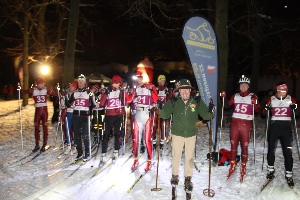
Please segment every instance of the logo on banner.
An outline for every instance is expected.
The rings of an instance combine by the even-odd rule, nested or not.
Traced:
[[[211,50],[215,50],[215,45],[212,45],[216,42],[215,41],[211,36],[211,35],[210,31],[206,28],[208,25],[205,21],[203,24],[199,26],[195,29],[192,28],[187,26],[187,30],[188,28],[190,31],[189,36],[190,40],[187,40],[187,44],[194,46],[196,46]]]
[[[217,67],[208,65],[207,68],[207,72],[213,74],[215,74],[215,70],[213,70]]]

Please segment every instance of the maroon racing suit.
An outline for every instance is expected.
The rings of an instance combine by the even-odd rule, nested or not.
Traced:
[[[48,117],[47,102],[47,94],[54,96],[57,96],[57,93],[45,87],[41,88],[35,87],[25,90],[23,90],[22,93],[27,94],[32,94],[35,104],[35,114],[34,118],[35,134],[35,141],[37,146],[39,146],[40,138],[40,128],[39,130],[40,125],[40,121],[42,121],[43,133],[43,146],[47,146],[48,134],[48,130],[47,121]]]
[[[108,148],[109,135],[112,129],[114,134],[115,139],[114,150],[119,150],[120,148],[121,143],[120,138],[120,129],[122,121],[122,115],[124,115],[124,106],[122,102],[123,91],[112,86],[107,87],[100,97],[100,107],[105,108],[104,129],[104,135],[102,145],[102,153],[106,153]]]
[[[248,147],[250,139],[252,128],[252,122],[254,117],[253,114],[253,105],[255,112],[260,112],[260,105],[258,101],[256,105],[252,104],[251,98],[254,97],[257,99],[256,95],[248,91],[242,92],[232,95],[228,102],[229,105],[234,105],[234,109],[232,117],[230,132],[231,152],[231,161],[235,161],[236,159],[238,144],[240,140],[242,152],[242,163],[246,164],[248,157]]]

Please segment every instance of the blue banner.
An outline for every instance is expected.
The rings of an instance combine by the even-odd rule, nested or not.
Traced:
[[[208,106],[211,98],[216,107],[215,117],[213,118],[212,125],[212,132],[213,137],[212,139],[214,148],[215,150],[217,139],[217,116],[218,88],[218,61],[217,40],[213,29],[209,22],[205,19],[198,16],[194,16],[187,20],[184,26],[182,36],[188,52],[197,84],[201,97],[205,102]]]

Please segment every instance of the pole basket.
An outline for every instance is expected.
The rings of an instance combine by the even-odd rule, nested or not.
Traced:
[[[161,188],[152,188],[151,191],[161,191],[163,189]]]
[[[207,188],[208,189],[204,189],[203,192],[204,195],[210,197],[214,197],[215,193],[214,190]]]

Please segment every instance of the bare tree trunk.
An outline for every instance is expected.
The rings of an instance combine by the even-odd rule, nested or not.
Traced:
[[[47,6],[41,6],[39,9],[38,13],[38,17],[37,36],[38,42],[37,49],[38,47],[37,51],[40,52],[40,56],[44,59],[47,54],[46,44],[45,37],[45,15]],[[47,3],[46,2],[46,0],[43,0],[42,3],[43,4]]]
[[[224,0],[220,1],[216,1],[216,19],[215,28],[218,41],[219,59],[218,67],[219,75],[219,91],[226,90],[227,79],[228,63],[228,31],[227,27],[228,19],[228,0]]]
[[[260,75],[259,73],[260,69],[260,50],[261,40],[259,36],[255,38],[252,45],[253,45],[253,64],[252,68],[251,83],[251,92],[253,92],[257,94],[258,90],[258,83]]]
[[[76,40],[78,24],[79,16],[79,10],[80,0],[71,0],[70,5],[70,12],[68,25],[68,29],[66,45],[64,60],[63,80],[62,83],[64,85],[69,82],[71,82],[74,78],[74,74],[75,54]]]
[[[24,5],[25,9],[24,10],[24,20],[23,39],[23,87],[24,89],[28,89],[29,87],[29,76],[28,61],[28,57],[29,35],[29,31],[28,14],[29,16],[28,9],[28,0],[25,0]],[[28,99],[29,95],[28,94],[24,94],[23,97],[23,106],[29,105],[28,104]]]

